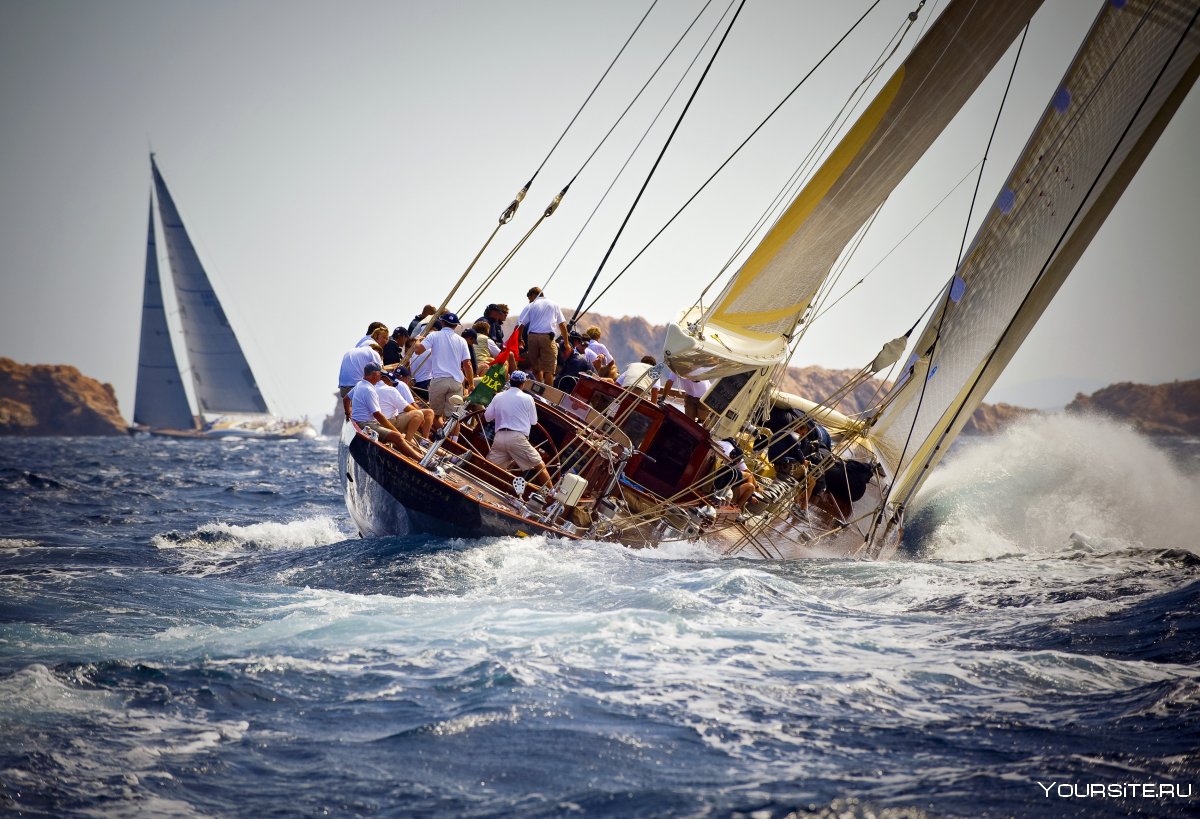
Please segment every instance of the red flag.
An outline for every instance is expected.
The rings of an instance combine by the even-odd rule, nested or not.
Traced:
[[[493,361],[496,362],[505,361],[510,354],[515,366],[519,358],[519,326],[513,330],[509,338],[500,352]]]

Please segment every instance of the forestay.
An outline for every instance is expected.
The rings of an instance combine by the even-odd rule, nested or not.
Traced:
[[[1038,9],[1042,0],[1007,0],[1003,2],[953,0],[748,258],[708,312],[694,311],[668,327],[667,356],[672,369],[683,376],[711,378],[776,364],[784,360],[790,335],[844,248],[949,123]]]
[[[942,302],[913,348],[915,352],[870,435],[895,478],[892,504],[905,504],[969,418],[1032,327],[1103,222],[1193,84],[1200,66],[1200,37],[1194,24],[1200,0],[1134,0],[1105,4],[954,277],[944,288]]]

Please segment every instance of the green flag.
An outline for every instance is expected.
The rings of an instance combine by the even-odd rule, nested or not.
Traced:
[[[478,404],[484,407],[488,406],[496,394],[504,388],[507,380],[507,356],[502,355],[482,376],[479,383],[468,397],[468,402]]]

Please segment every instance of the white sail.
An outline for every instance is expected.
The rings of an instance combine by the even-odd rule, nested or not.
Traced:
[[[908,501],[984,397],[1075,264],[1193,84],[1200,66],[1200,35],[1195,26],[1200,0],[1132,0],[1104,6],[952,281],[944,287],[942,303],[914,347],[914,355],[876,423],[870,436],[895,479],[890,502],[902,506]]]
[[[153,213],[153,203],[151,199],[149,218],[137,379],[133,420],[135,424],[154,428],[183,430],[192,429],[196,426],[188,401],[169,332],[158,268]]]
[[[785,359],[791,334],[843,250],[955,116],[1040,6],[1042,0],[1006,0],[1002,2],[952,0],[777,222],[770,229],[708,312],[692,311],[668,327],[666,358],[673,371],[686,377],[713,378],[779,364]]]
[[[188,236],[172,198],[152,156],[152,168],[164,238],[176,293],[196,398],[201,413],[267,413],[268,409],[252,372],[217,296]]]

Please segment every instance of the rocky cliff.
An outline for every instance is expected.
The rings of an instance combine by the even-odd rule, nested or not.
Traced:
[[[1200,434],[1200,379],[1155,385],[1120,383],[1109,386],[1089,396],[1079,394],[1066,408],[1068,412],[1102,414],[1130,422],[1143,433],[1172,435],[1183,434],[1193,435]]]
[[[0,435],[118,435],[126,433],[127,425],[120,413],[113,387],[83,375],[75,367],[63,365],[24,365],[7,358],[0,358]]]

